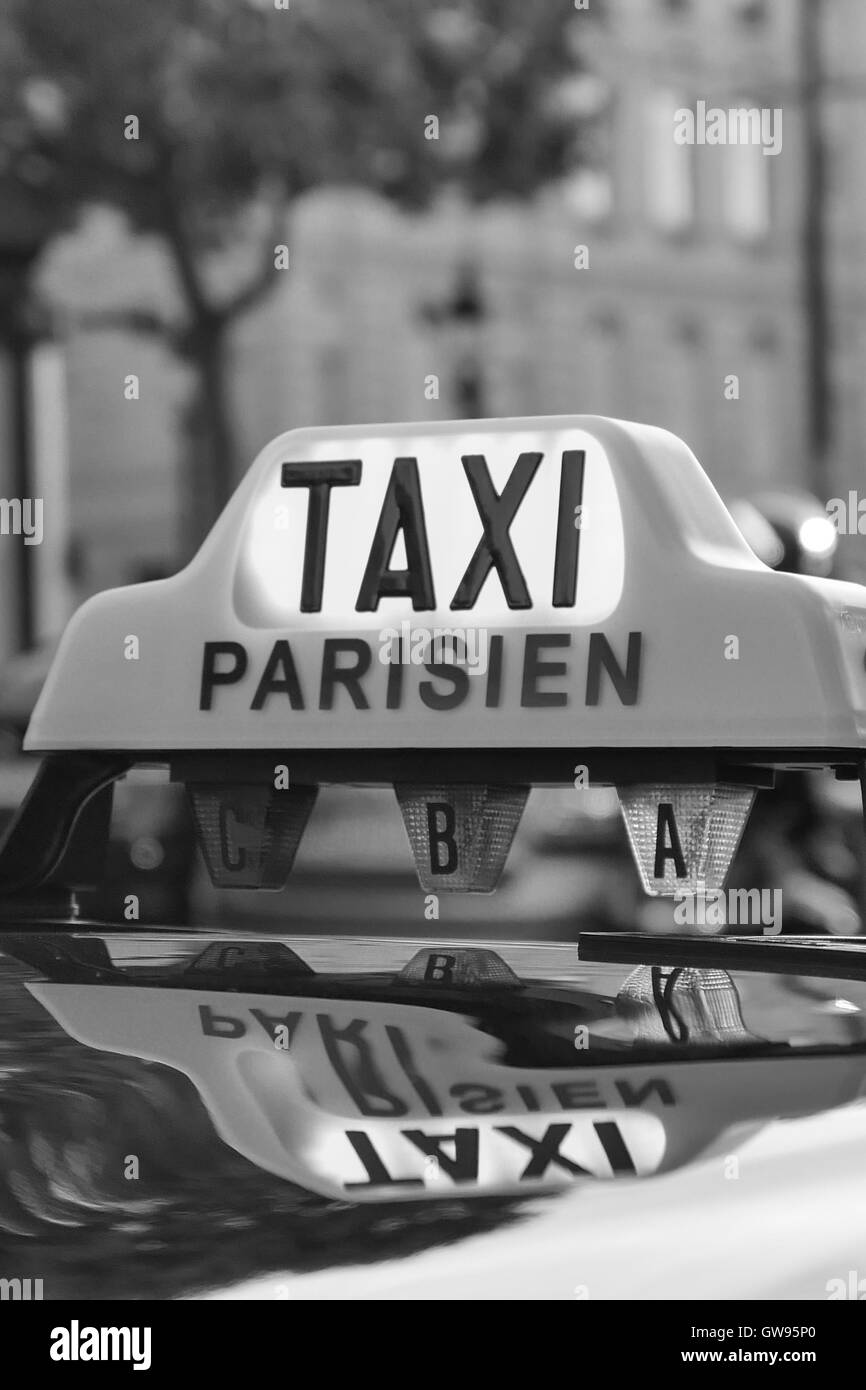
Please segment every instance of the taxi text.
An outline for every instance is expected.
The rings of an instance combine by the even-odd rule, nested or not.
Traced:
[[[470,702],[492,710],[506,704],[535,709],[601,704],[604,693],[603,675],[623,706],[635,706],[639,699],[643,637],[641,631],[628,632],[624,651],[617,651],[604,632],[590,632],[584,640],[565,632],[540,631],[522,634],[490,633],[485,674],[472,679],[468,667],[455,661],[428,662],[419,667],[396,662],[383,665],[377,658],[373,644],[359,637],[323,638],[312,669],[302,667],[288,638],[276,639],[265,657],[254,665],[247,645],[235,640],[208,640],[203,643],[199,701],[201,711],[215,710],[218,692],[243,688],[249,711],[262,712],[275,700],[296,712],[312,708],[329,712],[338,706],[338,693],[357,710],[370,710],[374,701],[388,710],[401,710],[410,689],[425,708],[446,713]]]

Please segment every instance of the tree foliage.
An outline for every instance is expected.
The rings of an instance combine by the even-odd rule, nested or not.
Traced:
[[[299,194],[322,184],[357,183],[410,207],[424,206],[444,183],[456,183],[473,199],[529,194],[575,159],[575,128],[559,95],[576,69],[574,33],[586,19],[566,0],[464,0],[456,5],[418,0],[288,0],[288,9],[276,9],[276,0],[8,0],[0,31],[0,247],[16,238],[42,243],[94,202],[122,209],[134,230],[158,234],[170,253],[182,295],[182,323],[160,325],[201,373],[211,414],[221,391],[221,339],[228,325],[266,293],[274,275],[274,245],[282,240],[287,208]],[[225,418],[212,442],[219,500],[232,486],[230,422]],[[244,269],[225,284],[225,261],[216,253],[239,248]],[[438,118],[440,139],[425,139],[425,119]],[[138,305],[138,327],[149,323]]]

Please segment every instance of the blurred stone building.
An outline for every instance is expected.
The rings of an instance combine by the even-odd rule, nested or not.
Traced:
[[[866,149],[858,134],[866,61],[866,6],[852,0],[609,0],[587,53],[591,72],[573,83],[574,118],[585,120],[587,162],[580,174],[528,207],[493,206],[471,211],[450,199],[425,216],[407,217],[363,192],[332,190],[311,196],[295,207],[286,236],[292,259],[270,299],[240,324],[234,344],[235,400],[243,468],[275,432],[305,424],[445,418],[462,414],[603,413],[661,424],[686,438],[726,496],[774,483],[816,485],[824,496],[866,483],[861,462],[866,335],[864,304]],[[146,301],[172,306],[172,281],[158,245],[128,236],[118,218],[97,212],[78,234],[57,245],[42,268],[42,282],[64,325],[68,374],[71,527],[84,555],[84,592],[176,566],[181,556],[184,373],[157,341],[93,326],[93,311]],[[676,111],[706,106],[782,108],[783,149],[769,156],[758,145],[678,146],[673,137]],[[812,447],[814,391],[807,306],[814,290],[825,295],[831,332],[827,355],[833,429],[823,461]],[[822,266],[809,265],[804,234],[810,175],[809,118],[819,107],[828,157]],[[821,41],[815,53],[804,43],[803,4],[813,6]],[[129,372],[140,376],[141,399],[126,402],[122,383]]]

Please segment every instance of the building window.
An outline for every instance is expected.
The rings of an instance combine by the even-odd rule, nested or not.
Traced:
[[[695,215],[694,150],[692,146],[677,144],[674,137],[676,112],[685,106],[671,91],[660,91],[652,94],[647,107],[645,124],[646,156],[644,163],[646,184],[645,193],[650,221],[661,230],[674,236],[691,230]]]
[[[774,326],[769,324],[755,326],[752,330],[750,336],[750,345],[752,350],[757,353],[773,354],[778,352],[780,344],[779,334]]]
[[[585,72],[572,79],[565,88],[566,109],[580,136],[576,137],[572,166],[564,175],[562,183],[566,202],[574,213],[582,220],[599,222],[609,218],[613,210],[613,181],[612,177],[615,110],[610,83],[596,74]]]
[[[707,454],[706,414],[707,377],[705,355],[705,338],[700,322],[687,316],[671,323],[668,351],[669,370],[664,416],[659,422],[681,438],[700,456]]]
[[[318,414],[316,422],[325,425],[335,425],[347,423],[350,418],[350,371],[347,351],[341,343],[325,343],[320,350],[318,360]]]
[[[778,475],[777,462],[779,455],[779,376],[778,335],[772,325],[762,324],[754,326],[747,339],[747,371],[741,390],[749,449],[750,470],[755,486],[766,485]]]
[[[767,19],[767,7],[766,0],[728,0],[735,19],[743,23],[756,26],[764,23]]]
[[[587,355],[584,361],[581,386],[585,394],[587,412],[626,417],[629,413],[629,404],[633,398],[629,357],[622,320],[615,311],[600,309],[590,316],[587,326],[586,343]]]
[[[771,210],[770,199],[770,171],[772,159],[765,154],[760,144],[731,144],[719,151],[722,161],[722,206],[725,226],[736,240],[744,242],[757,242],[767,237],[770,229]]]
[[[697,348],[701,345],[702,339],[701,325],[692,319],[682,319],[674,324],[674,336],[680,346],[690,350]]]

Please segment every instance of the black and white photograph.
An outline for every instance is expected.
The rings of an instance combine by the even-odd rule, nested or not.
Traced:
[[[28,1371],[88,1378],[95,1362],[158,1376],[174,1373],[193,1300],[197,1371],[281,1364],[292,1303],[565,1301],[574,1336],[616,1350],[617,1369],[803,1362],[830,1374],[855,1326],[823,1304],[866,1300],[866,5],[855,0],[0,0],[0,1333]]]

